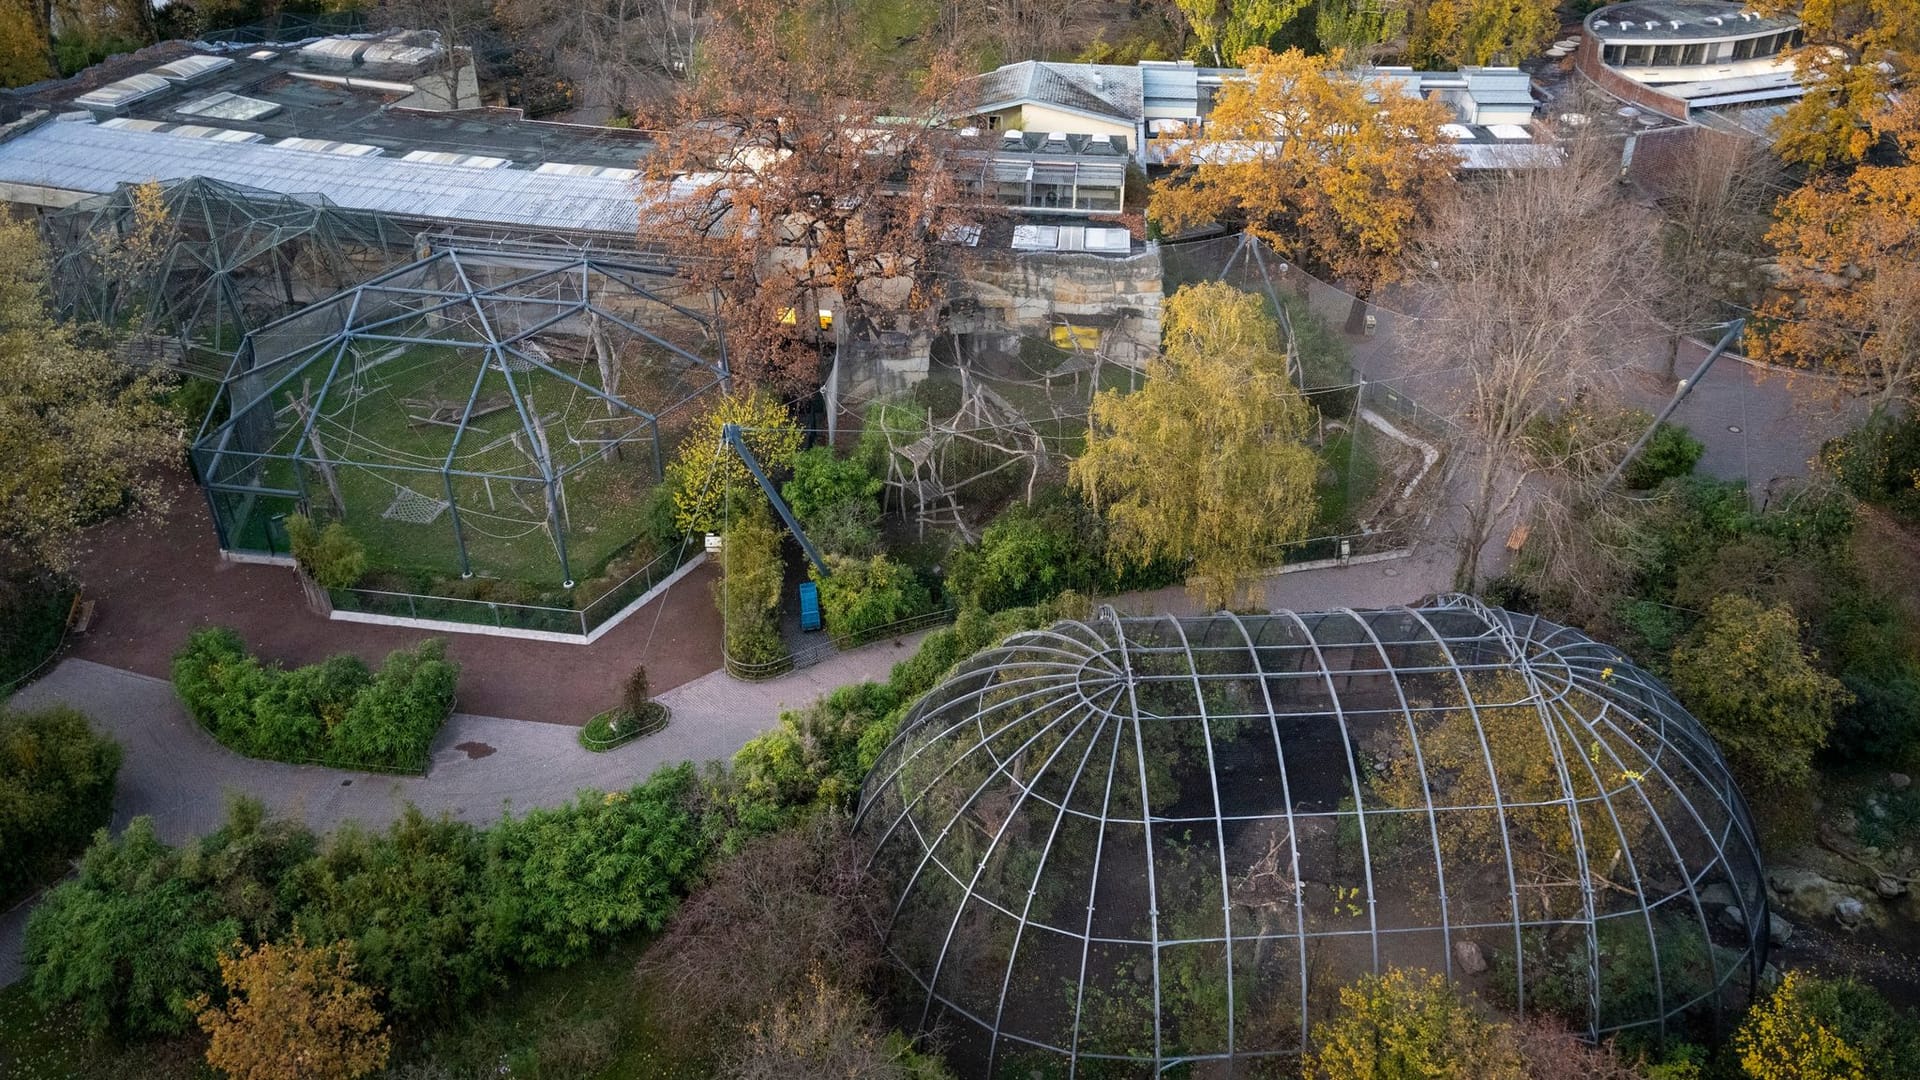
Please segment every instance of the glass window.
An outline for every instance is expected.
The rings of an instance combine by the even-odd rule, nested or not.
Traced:
[[[1650,61],[1653,47],[1646,45],[1632,45],[1627,47],[1626,66],[1646,66]]]
[[[1740,61],[1753,58],[1757,39],[1749,38],[1734,42],[1733,61]]]
[[[1616,44],[1603,46],[1603,62],[1609,66],[1619,66],[1623,63],[1625,55],[1625,47]]]
[[[1686,45],[1682,50],[1682,54],[1679,62],[1684,65],[1696,65],[1703,64],[1706,60],[1707,45],[1703,43]]]
[[[1673,45],[1660,45],[1653,48],[1652,61],[1653,66],[1672,66],[1677,60],[1677,47]]]

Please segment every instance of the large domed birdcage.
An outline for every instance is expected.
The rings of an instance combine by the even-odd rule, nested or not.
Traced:
[[[916,706],[867,779],[857,823],[893,903],[888,940],[904,1025],[938,1033],[964,1076],[1263,1075],[1288,1071],[1342,984],[1389,967],[1428,969],[1518,1013],[1553,1012],[1586,1034],[1687,1032],[1745,1002],[1765,961],[1767,915],[1760,853],[1747,810],[1712,739],[1660,683],[1612,649],[1566,627],[1455,595],[1421,608],[1190,618],[1099,617],[1014,636],[964,663]]]

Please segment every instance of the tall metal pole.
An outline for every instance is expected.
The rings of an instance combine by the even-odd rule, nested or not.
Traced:
[[[1681,380],[1677,386],[1672,398],[1600,485],[1602,491],[1609,489],[1647,445],[1661,424],[1665,422],[1698,384],[1721,354],[1726,351],[1744,328],[1744,318],[1738,318],[1727,324],[1726,332],[1688,379]]]

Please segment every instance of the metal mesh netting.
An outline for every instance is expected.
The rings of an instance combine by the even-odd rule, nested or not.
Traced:
[[[707,294],[666,271],[587,256],[449,248],[254,331],[238,354],[193,453],[198,475],[209,490],[223,547],[251,551],[285,551],[280,521],[297,510],[346,524],[378,568],[443,577],[474,574],[546,585],[587,577],[647,539],[647,497],[660,478],[664,457],[691,421],[690,401],[720,386],[727,373]]]
[[[171,341],[190,367],[200,360],[217,372],[248,331],[411,257],[411,236],[379,214],[342,209],[320,194],[287,195],[201,178],[186,178],[161,184],[155,200],[143,201],[137,184],[83,201],[47,217],[43,224],[55,256],[51,282],[60,305],[76,316]]]
[[[1343,984],[1389,967],[1431,969],[1509,1009],[1554,1013],[1593,1036],[1629,1029],[1678,1034],[1745,1002],[1765,961],[1767,915],[1760,855],[1747,810],[1714,743],[1659,682],[1607,647],[1561,625],[1450,596],[1424,608],[1171,619],[1101,617],[1016,635],[965,663],[916,706],[866,781],[857,827],[873,846],[872,866],[895,899],[887,937],[904,1025],[938,1033],[964,1075],[1227,1075],[1285,1075]]]
[[[1324,514],[1310,543],[1274,554],[1275,561],[1331,556],[1344,536],[1354,554],[1394,546],[1401,527],[1424,512],[1427,487],[1413,482],[1431,463],[1419,430],[1435,418],[1412,415],[1405,395],[1369,391],[1355,380],[1348,340],[1328,317],[1337,306],[1334,295],[1251,236],[1237,234],[1193,242],[1151,244],[1123,256],[1061,251],[968,251],[953,270],[938,332],[859,334],[843,331],[823,396],[832,421],[883,438],[887,504],[921,529],[946,527],[968,540],[1000,508],[1064,477],[1066,462],[1084,449],[1092,401],[1103,390],[1128,393],[1143,386],[1159,349],[1164,301],[1186,284],[1221,281],[1266,300],[1279,332],[1274,344],[1318,417],[1313,441],[1323,460]]]

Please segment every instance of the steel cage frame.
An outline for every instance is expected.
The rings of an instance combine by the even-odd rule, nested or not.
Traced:
[[[1664,1035],[1705,1012],[1717,1026],[1732,996],[1755,994],[1769,943],[1764,871],[1752,817],[1710,736],[1654,677],[1577,630],[1454,594],[1417,608],[1140,619],[1102,608],[1094,619],[1018,634],[962,663],[915,705],[865,781],[855,824],[891,897],[886,953],[904,979],[900,1019],[929,1033],[943,1016],[961,1055],[988,1076],[1014,1051],[1063,1056],[1070,1076],[1094,1060],[1164,1069],[1192,1062],[1283,1058],[1301,1052],[1313,1021],[1310,967],[1363,935],[1371,958],[1348,962],[1339,981],[1383,971],[1382,947],[1437,937],[1434,971],[1456,981],[1455,942],[1463,935],[1511,942],[1512,995],[1522,1015],[1529,1009],[1528,937],[1571,933],[1584,954],[1587,1038],[1635,1028]],[[1139,949],[1151,957],[1152,1047],[1121,1055],[1082,1046],[1093,948]],[[1360,929],[1308,927],[1301,821],[1357,821],[1367,914]],[[1237,683],[1271,732],[1278,801],[1256,814],[1224,809],[1235,777],[1221,771],[1208,685]],[[1275,931],[1237,925],[1227,829],[1262,824],[1285,832],[1294,900],[1289,925]],[[1515,859],[1516,815],[1566,811],[1581,898],[1577,913],[1531,917]],[[1180,917],[1154,880],[1160,830],[1181,827],[1215,837],[1219,933],[1183,938],[1172,931]],[[1220,1046],[1172,1045],[1161,991],[1169,949],[1222,949],[1226,1005]],[[1245,941],[1291,947],[1298,960],[1297,1045],[1245,1046],[1236,1027],[1254,994],[1237,948]],[[1389,812],[1421,833],[1404,854],[1440,891],[1435,924],[1393,925],[1380,912],[1397,882],[1379,879],[1368,837]],[[1623,1019],[1609,1014],[1598,933],[1613,919],[1641,924],[1652,959],[1651,1012]],[[1196,799],[1211,811],[1169,816],[1150,793],[1143,728],[1166,723],[1187,738],[1187,763],[1212,785]],[[1489,815],[1499,834],[1480,869],[1505,868],[1488,900],[1506,919],[1464,917],[1457,907],[1489,889],[1466,875],[1449,882],[1441,819],[1464,813]],[[1494,708],[1538,715],[1552,796],[1503,791],[1502,752],[1486,736]],[[1439,712],[1469,719],[1483,757],[1492,800],[1466,805],[1450,798],[1448,774],[1422,751]],[[1402,737],[1426,804],[1390,805],[1370,789],[1355,745],[1392,728]],[[1042,1039],[1009,1024],[1009,994],[1018,976],[1074,982],[1071,1028]],[[1144,881],[1147,910],[1123,937],[1095,933],[1096,909],[1112,901],[1103,871]],[[1085,877],[1085,922],[1041,922],[1033,908],[1052,868],[1074,887]],[[1282,721],[1331,725],[1346,762],[1306,760],[1282,733]],[[1080,950],[1079,972],[1022,968],[1022,943],[1049,934]],[[1338,776],[1354,804],[1332,812],[1296,805],[1299,783],[1315,769]],[[955,954],[985,951],[988,1007],[971,1008]],[[988,867],[1023,860],[1034,868],[999,899],[980,886]],[[1145,692],[1186,683],[1193,709],[1166,713],[1141,706]],[[1460,704],[1421,704],[1406,684],[1426,680],[1457,684]],[[1669,968],[1705,957],[1705,989],[1684,997]],[[1097,834],[1090,850],[1061,854],[1060,831],[1072,816]],[[1518,679],[1522,700],[1479,700],[1494,676]],[[956,862],[954,832],[975,833],[976,862]],[[1121,787],[1138,789],[1134,817],[1114,811]],[[903,916],[925,908],[933,929],[919,934]],[[1000,960],[982,926],[1012,936]],[[1102,867],[1123,855],[1144,856],[1144,867]],[[1733,900],[1716,906],[1702,896],[1717,885]],[[1589,863],[1612,849],[1604,869]]]

